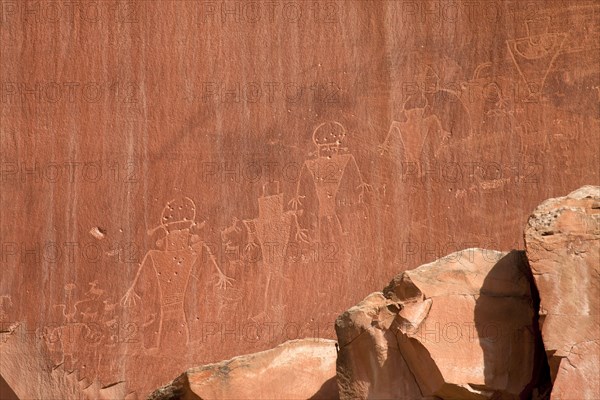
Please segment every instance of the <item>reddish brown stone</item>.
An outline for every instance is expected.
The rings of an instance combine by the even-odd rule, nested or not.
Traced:
[[[598,39],[600,7],[595,0],[500,1],[438,0],[369,1],[317,0],[254,1],[230,0],[198,1],[35,1],[1,0],[0,11],[0,331],[16,322],[38,333],[33,354],[43,347],[47,364],[107,385],[122,381],[127,393],[140,399],[186,369],[269,349],[288,340],[310,337],[336,338],[332,321],[342,312],[385,284],[395,275],[464,248],[523,249],[522,229],[532,209],[544,199],[559,196],[585,184],[599,184],[600,142]],[[47,375],[33,368],[33,378]]]
[[[170,384],[154,392],[149,399],[154,400],[169,400],[174,398],[189,399],[262,399],[285,400],[298,399],[335,400],[339,398],[335,375],[336,350],[334,341],[319,339],[304,339],[284,343],[273,349],[254,354],[241,356],[222,362],[194,368],[188,370]]]
[[[338,318],[336,325],[341,348],[338,360],[338,379],[341,397],[345,399],[362,398],[382,398],[415,399],[424,396],[437,396],[444,399],[490,399],[500,395],[504,398],[527,398],[539,392],[540,387],[534,387],[539,378],[538,359],[546,355],[536,350],[542,338],[536,332],[537,324],[526,262],[522,252],[503,253],[489,250],[467,249],[418,268],[398,275],[382,293],[374,293]]]
[[[554,383],[552,399],[600,399],[600,252],[600,186],[585,186],[566,196],[547,200],[537,208],[529,219],[525,235],[527,254],[541,296],[542,331],[545,347],[549,357]]]
[[[415,379],[399,349],[397,340],[393,332],[389,329],[396,315],[397,304],[384,297],[382,293],[376,292],[366,297],[362,302],[343,313],[336,321],[336,327],[340,349],[337,360],[337,379],[341,399],[364,399],[371,398],[409,400],[422,399],[421,391]]]
[[[8,387],[16,395],[15,399],[42,399],[47,400],[88,399],[107,400],[122,399],[133,400],[122,381],[110,382],[100,382],[96,379],[90,379],[85,376],[85,371],[69,371],[65,369],[63,364],[55,365],[45,347],[37,345],[33,331],[24,326],[16,324],[0,334],[0,373],[2,377],[0,384],[0,399],[5,400],[5,391],[4,380]]]

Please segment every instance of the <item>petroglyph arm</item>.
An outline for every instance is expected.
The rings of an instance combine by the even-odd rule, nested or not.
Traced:
[[[235,279],[227,277],[220,268],[215,257],[207,244],[203,243],[204,248],[205,248],[210,259],[214,266],[217,271],[218,280],[215,286],[220,289],[227,289],[228,285],[233,286],[233,282]]]
[[[393,132],[396,131],[399,137],[401,138],[401,123],[398,121],[392,121],[384,142],[382,144],[378,145],[378,152],[382,155],[383,155],[389,152],[390,148],[390,143],[389,143]]]
[[[130,287],[120,301],[121,306],[126,308],[131,307],[136,305],[138,300],[140,300],[140,296],[135,292],[135,287],[137,283],[142,271],[144,267],[148,261],[152,262],[148,252],[144,257],[139,267],[135,277]]]
[[[361,183],[355,188],[359,190],[358,201],[359,203],[363,203],[364,201],[365,192],[371,192],[373,188],[370,184],[366,183],[363,177],[359,167],[354,157],[352,156],[350,161],[356,170],[358,174]]]
[[[300,185],[301,187],[302,178],[304,177],[305,171],[308,171],[308,167],[307,167],[306,163],[304,163],[298,175],[296,189],[295,197],[292,198],[288,203],[293,211],[298,211],[298,210],[302,204],[302,200],[306,197],[300,195]]]

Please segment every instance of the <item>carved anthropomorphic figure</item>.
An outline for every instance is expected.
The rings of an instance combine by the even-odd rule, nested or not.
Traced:
[[[452,146],[456,146],[459,141],[469,138],[472,133],[470,112],[454,90],[443,88],[438,74],[429,66],[425,66],[422,72],[418,74],[416,87],[406,96],[396,118],[391,124],[388,132],[384,141],[378,148],[381,155],[387,153],[402,165],[404,179],[413,176],[423,177],[425,172],[435,169],[435,160]]]
[[[311,214],[311,206],[316,202],[316,241],[320,242],[326,238],[332,238],[348,234],[348,226],[343,226],[338,213],[338,207],[351,207],[364,201],[365,191],[371,190],[371,186],[364,182],[356,160],[344,145],[346,137],[346,129],[338,122],[326,122],[321,124],[314,130],[312,138],[316,148],[315,157],[305,161],[300,173],[297,186],[296,196],[291,202],[293,210],[298,210],[302,206],[307,214]],[[307,240],[304,230],[297,229],[297,239]],[[303,204],[304,199],[314,193],[315,201],[308,200]]]
[[[163,229],[166,235],[161,241],[162,249],[149,250],[144,257],[131,286],[121,300],[121,305],[128,307],[135,305],[142,298],[134,291],[140,283],[140,276],[144,271],[153,273],[158,283],[159,313],[149,313],[146,324],[151,324],[156,318],[158,322],[157,337],[154,348],[160,346],[169,337],[171,342],[187,344],[190,338],[188,320],[184,303],[189,283],[191,277],[198,278],[193,272],[193,268],[199,260],[203,250],[207,252],[209,257],[217,272],[217,287],[224,289],[231,284],[232,279],[228,277],[222,272],[208,246],[198,236],[191,233],[190,229],[198,225],[195,221],[196,207],[193,201],[187,197],[181,197],[168,202],[162,212],[160,225],[148,232]]]
[[[269,296],[280,288],[279,284],[286,279],[284,269],[288,247],[294,227],[298,227],[297,218],[301,211],[284,210],[284,195],[280,190],[280,181],[265,182],[262,187],[262,193],[258,198],[258,216],[252,219],[240,220],[234,217],[231,225],[221,231],[221,236],[230,264],[236,267],[236,279],[240,281],[235,288],[243,290],[243,298],[251,298],[256,301],[243,303],[250,318],[255,321],[261,318],[267,318],[277,306],[273,304]],[[303,230],[299,235],[307,235]]]
[[[549,73],[567,38],[567,33],[549,33],[550,21],[550,17],[538,18],[526,21],[527,36],[515,39],[507,40],[507,44],[510,55],[523,81],[525,81],[529,97],[526,101],[537,101],[543,92],[545,83]]]
[[[258,217],[251,220],[245,220],[243,221],[249,234],[249,241],[250,249],[253,245],[258,247],[261,251],[262,266],[264,270],[265,282],[263,296],[263,312],[267,313],[269,304],[269,292],[272,279],[275,273],[282,277],[283,275],[282,269],[285,261],[285,254],[290,237],[293,222],[297,221],[297,211],[285,211],[283,194],[279,190],[279,182],[276,181],[272,184],[276,187],[273,193],[268,192],[269,184],[263,185],[263,193],[258,199]]]

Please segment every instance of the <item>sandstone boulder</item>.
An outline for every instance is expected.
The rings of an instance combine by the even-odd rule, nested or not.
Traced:
[[[286,342],[272,349],[258,353],[236,357],[229,360],[190,369],[172,382],[154,392],[149,398],[153,400],[182,399],[190,400],[195,399],[287,399],[338,399],[338,391],[335,379],[335,366],[336,354],[335,341],[323,339],[301,339]]]
[[[419,399],[423,398],[468,399],[514,398],[535,396],[543,384],[543,364],[545,359],[537,324],[536,294],[523,252],[514,251],[509,253],[478,249],[467,249],[398,275],[382,293],[373,293],[357,306],[350,309],[337,319],[336,326],[340,347],[337,365],[340,398],[367,398]]]
[[[541,298],[541,314],[542,334],[551,369],[553,381],[552,399],[600,399],[600,330],[599,326],[600,296],[600,186],[585,186],[564,197],[549,199],[538,206],[529,219],[525,233],[527,255]]]
[[[341,315],[336,321],[336,328],[340,348],[337,361],[337,379],[341,398],[346,399],[398,399],[409,400],[422,398],[420,389],[413,375],[399,349],[396,336],[390,328],[397,314],[398,305],[385,297],[380,291],[369,295],[364,300]]]

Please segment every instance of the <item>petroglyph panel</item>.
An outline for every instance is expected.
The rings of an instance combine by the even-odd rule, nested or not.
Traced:
[[[187,368],[270,348],[286,340],[307,337],[335,338],[334,321],[338,314],[388,283],[389,277],[463,248],[523,249],[522,229],[531,210],[545,198],[556,197],[586,184],[599,185],[600,129],[600,4],[595,1],[306,1],[272,2],[241,1],[95,2],[24,2],[1,0],[0,5],[0,341],[2,379],[19,397],[140,399]],[[15,372],[17,359],[28,367]]]

